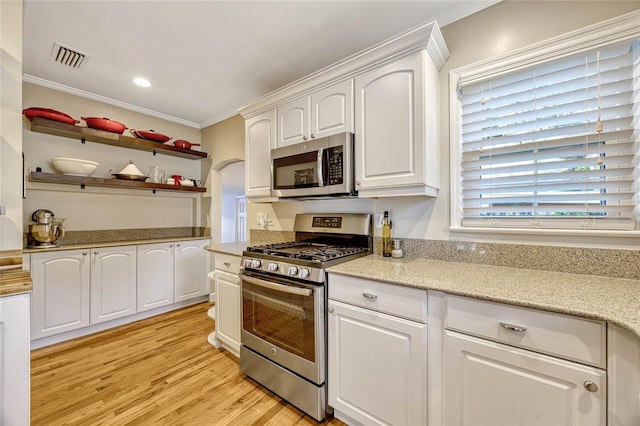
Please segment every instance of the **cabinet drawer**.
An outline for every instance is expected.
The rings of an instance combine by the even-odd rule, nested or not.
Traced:
[[[329,298],[373,310],[426,323],[427,317],[427,291],[423,290],[352,277],[333,274],[329,274],[328,286]]]
[[[446,328],[533,350],[599,367],[606,368],[606,332],[605,323],[559,314],[454,296],[446,296]]]
[[[239,274],[240,265],[241,261],[241,257],[225,254],[219,253],[215,253],[214,255],[215,269],[224,271],[235,274]]]

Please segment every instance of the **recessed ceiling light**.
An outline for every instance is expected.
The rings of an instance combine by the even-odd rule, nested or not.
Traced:
[[[140,77],[136,78],[134,78],[133,81],[136,85],[143,87],[150,87],[151,85],[151,84],[147,79]]]

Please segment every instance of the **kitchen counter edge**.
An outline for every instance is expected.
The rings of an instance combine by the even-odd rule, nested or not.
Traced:
[[[386,258],[379,255],[370,255],[328,268],[327,272],[422,289],[439,291],[450,294],[582,317],[609,322],[630,330],[640,337],[640,280],[597,276],[479,264],[452,262],[421,258]]]
[[[218,253],[231,255],[236,256],[242,256],[243,251],[245,251],[249,243],[247,242],[234,242],[230,243],[224,243],[212,244],[203,248],[214,253]]]
[[[23,253],[27,254],[47,252],[68,250],[85,249],[108,247],[112,247],[132,245],[139,245],[159,243],[202,240],[210,240],[210,237],[188,237],[176,237],[152,239],[133,240],[121,241],[99,242],[93,243],[77,244],[61,245],[57,247],[45,248],[32,248],[28,247],[24,248]]]

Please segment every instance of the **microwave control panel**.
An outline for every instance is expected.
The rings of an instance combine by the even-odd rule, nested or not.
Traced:
[[[327,184],[330,185],[343,184],[343,159],[343,155],[344,147],[339,146],[337,147],[331,147],[327,149],[328,153],[328,175]]]

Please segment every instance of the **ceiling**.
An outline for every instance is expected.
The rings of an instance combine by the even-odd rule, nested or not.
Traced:
[[[49,87],[194,127],[203,128],[236,114],[237,109],[268,93],[344,58],[418,25],[435,20],[442,26],[494,4],[495,0],[451,1],[210,1],[46,1],[24,0],[23,65],[24,81]],[[81,67],[77,69],[54,61],[51,57],[55,42],[87,55]],[[153,84],[149,89],[132,84],[132,77],[146,77]]]

